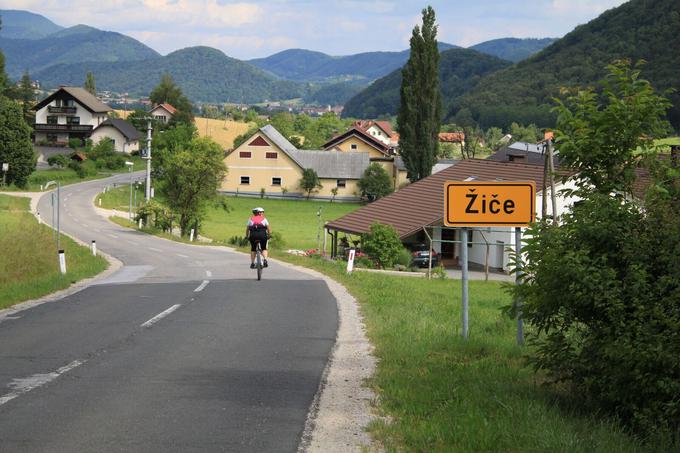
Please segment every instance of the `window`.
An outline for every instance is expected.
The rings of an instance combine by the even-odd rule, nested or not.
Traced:
[[[358,145],[356,144],[351,144],[351,150],[356,150],[358,149]]]
[[[276,152],[266,152],[265,156],[267,160],[268,159],[277,159],[278,157],[278,153]]]
[[[280,177],[272,177],[272,186],[281,186],[282,182],[282,178]]]
[[[243,185],[249,185],[250,183],[250,177],[248,176],[241,176],[240,179],[240,184]]]
[[[58,117],[56,116],[47,116],[47,124],[58,124]]]
[[[344,179],[338,179],[337,182],[336,187],[341,188],[345,188],[346,186],[346,180]]]
[[[164,122],[164,123],[167,122],[167,117],[164,115],[155,115],[154,118],[159,121]]]
[[[80,123],[80,117],[75,117],[67,117],[67,124],[75,125],[79,125]]]
[[[52,143],[56,143],[58,140],[58,136],[55,134],[47,134],[47,136],[46,137],[48,142]]]
[[[252,157],[252,153],[249,151],[243,151],[239,152],[239,157],[242,158],[248,159]]]

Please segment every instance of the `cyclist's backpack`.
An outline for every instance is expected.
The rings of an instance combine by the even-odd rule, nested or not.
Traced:
[[[265,225],[264,224],[264,216],[252,216],[250,220],[251,220],[252,224],[250,227],[252,231],[257,231],[261,230],[266,229]]]

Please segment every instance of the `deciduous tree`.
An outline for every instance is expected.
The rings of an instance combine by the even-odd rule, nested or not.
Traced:
[[[317,174],[315,170],[310,168],[308,169],[304,169],[299,185],[302,190],[307,193],[307,199],[309,199],[312,193],[316,192],[323,187]]]
[[[365,197],[369,201],[374,201],[387,195],[388,195],[394,191],[392,179],[385,169],[379,164],[374,162],[367,167],[362,177],[358,182],[358,186],[361,191],[362,197]]]
[[[5,176],[7,184],[14,184],[19,187],[24,187],[28,181],[28,177],[34,171],[37,159],[34,153],[30,137],[31,130],[22,117],[21,107],[15,102],[0,96],[0,164],[9,163],[9,169]]]
[[[171,125],[179,123],[189,124],[193,123],[193,115],[191,102],[182,92],[181,88],[177,86],[169,73],[164,73],[159,84],[152,91],[150,95],[150,100],[155,104],[169,103],[178,111],[173,116],[170,122]]]
[[[88,71],[84,85],[84,88],[93,95],[96,95],[96,85],[95,78],[93,73]]]

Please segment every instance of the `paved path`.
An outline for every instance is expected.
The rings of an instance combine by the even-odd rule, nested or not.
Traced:
[[[62,188],[61,229],[85,242],[96,240],[99,249],[121,260],[125,266],[104,281],[61,300],[0,317],[0,451],[27,452],[98,451],[190,452],[195,451],[296,451],[335,338],[338,321],[336,302],[323,281],[273,262],[258,283],[246,256],[221,248],[188,246],[124,229],[95,214],[92,200],[106,183],[127,181],[128,174]],[[37,205],[44,221],[50,223],[49,195]]]

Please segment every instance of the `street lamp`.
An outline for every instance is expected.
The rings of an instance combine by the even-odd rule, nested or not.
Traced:
[[[6,184],[6,175],[9,170],[9,163],[2,163],[3,180],[3,184],[1,185],[5,186]]]
[[[134,163],[126,160],[125,165],[129,167],[130,185],[130,189],[129,210],[129,220],[133,219],[132,218],[132,192],[133,188],[132,173]]]
[[[44,187],[45,190],[52,185],[57,185],[56,213],[57,223],[56,235],[57,245],[57,249],[60,249],[60,180],[53,180],[46,183]],[[51,196],[52,206],[52,227],[54,231],[55,206],[54,192]]]

